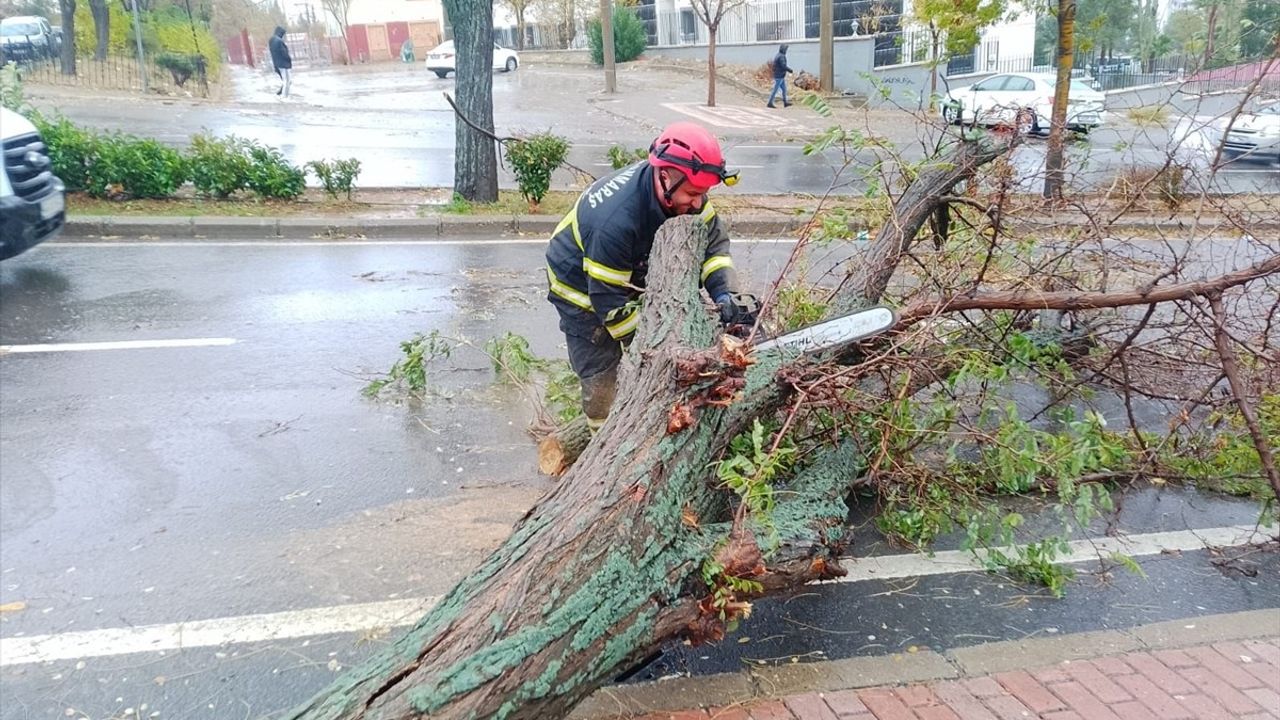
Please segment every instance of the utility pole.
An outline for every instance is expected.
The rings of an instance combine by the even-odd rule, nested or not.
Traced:
[[[612,25],[612,5],[611,0],[600,0],[601,23],[603,58],[605,74],[605,91],[610,94],[616,93],[615,49]]]
[[[140,13],[138,5],[138,0],[132,0],[131,5],[135,28],[135,34],[142,91],[145,95],[148,90],[148,79],[142,40],[142,32],[140,20]]]
[[[819,76],[820,88],[826,92],[831,92],[834,87],[834,23],[833,0],[820,0],[820,43]]]

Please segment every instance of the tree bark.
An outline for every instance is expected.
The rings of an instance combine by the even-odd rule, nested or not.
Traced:
[[[444,8],[451,21],[456,51],[457,103],[463,114],[490,133],[494,130],[492,91],[493,25],[492,4],[481,0],[444,0]],[[480,203],[492,203],[498,199],[496,143],[493,139],[463,123],[456,123],[454,191],[468,201]]]
[[[1058,0],[1058,15],[1057,68],[1054,99],[1049,137],[1047,143],[1043,197],[1054,201],[1061,200],[1064,182],[1064,148],[1066,137],[1066,116],[1071,74],[1074,59],[1076,0]]]
[[[96,45],[95,52],[95,60],[102,61],[106,59],[110,37],[109,32],[109,24],[110,16],[105,0],[88,0],[95,28]]]
[[[718,24],[708,25],[708,54],[707,58],[708,68],[708,88],[707,103],[708,107],[715,107],[716,101],[716,61],[715,57],[716,47],[716,40]]]
[[[62,74],[72,76],[76,75],[75,23],[76,0],[59,0],[59,6],[61,17],[61,23],[63,31],[63,40],[60,57]]]

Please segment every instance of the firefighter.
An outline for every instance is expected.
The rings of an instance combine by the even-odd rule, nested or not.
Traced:
[[[639,297],[644,289],[649,257],[658,228],[668,219],[678,215],[697,215],[708,229],[709,243],[701,268],[701,284],[720,309],[720,321],[726,325],[753,325],[759,305],[753,295],[738,293],[727,233],[706,193],[718,184],[735,185],[738,173],[727,172],[718,140],[707,130],[687,121],[669,125],[650,146],[648,158],[594,182],[580,197],[555,230],[546,254],[549,285],[548,299],[559,312],[559,327],[565,334],[571,367],[581,382],[583,410],[593,431],[603,424],[614,399],[617,370],[625,346],[630,342],[639,320]]]

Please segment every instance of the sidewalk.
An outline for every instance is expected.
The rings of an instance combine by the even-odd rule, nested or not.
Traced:
[[[1280,720],[1280,609],[1191,618],[1116,631],[1091,632],[1022,641],[997,642],[938,653],[928,650],[898,655],[749,669],[741,673],[701,678],[686,678],[602,689],[575,710],[573,718],[628,718],[638,720],[1046,720]]]

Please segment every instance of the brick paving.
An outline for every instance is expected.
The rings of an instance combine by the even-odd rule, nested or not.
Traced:
[[[1237,642],[1222,642],[1172,650],[1134,652],[986,676],[900,686],[887,686],[823,693],[808,693],[727,707],[635,716],[637,720],[1165,720],[1280,720],[1280,636]]]

